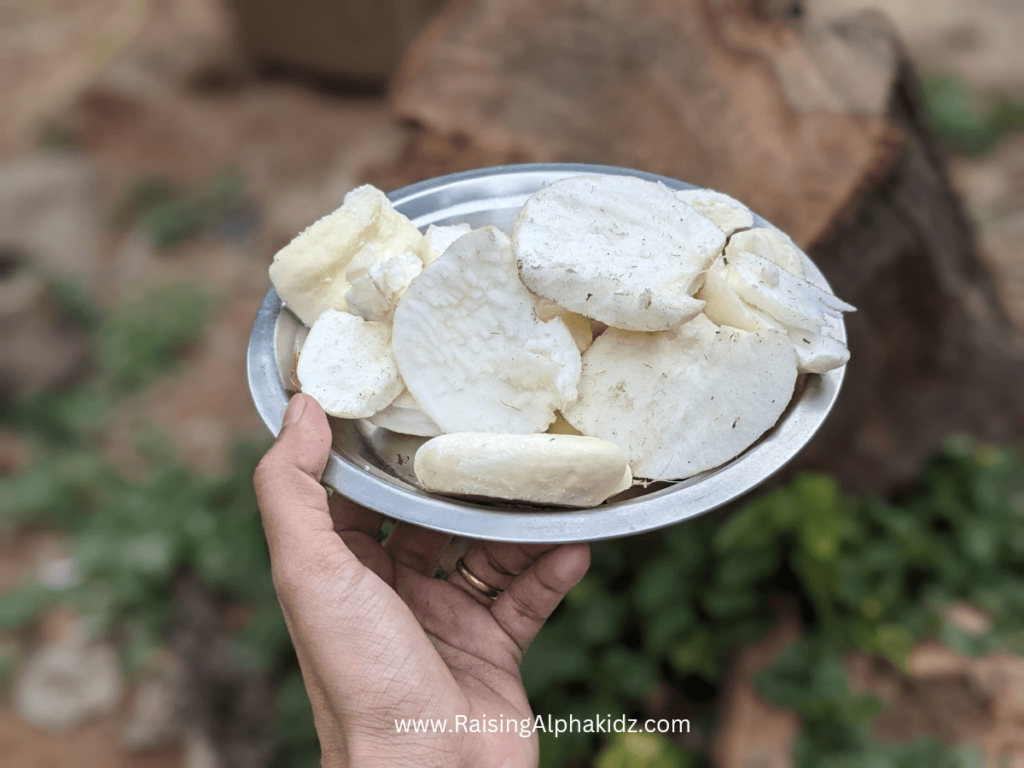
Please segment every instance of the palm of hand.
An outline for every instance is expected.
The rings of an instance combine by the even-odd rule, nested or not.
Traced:
[[[307,403],[301,417],[286,427],[257,472],[256,484],[272,556],[275,583],[303,671],[323,749],[325,766],[344,765],[518,767],[537,765],[538,743],[531,726],[528,739],[508,726],[533,719],[519,673],[523,652],[562,597],[585,573],[590,557],[586,545],[552,546],[474,543],[463,557],[472,574],[505,592],[494,602],[477,591],[455,572],[446,581],[432,577],[451,537],[398,522],[384,544],[378,543],[382,517],[335,494],[329,499],[317,480],[326,460],[329,432],[323,413],[309,397]],[[436,726],[414,732],[412,721],[435,721]],[[399,733],[395,721],[410,721],[409,732]]]

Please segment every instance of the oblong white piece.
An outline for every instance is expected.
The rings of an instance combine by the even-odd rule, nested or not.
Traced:
[[[729,236],[738,231],[749,229],[753,224],[753,216],[750,210],[737,200],[723,193],[708,189],[676,190],[677,197],[694,208],[699,213],[710,220],[723,231],[725,235]]]
[[[301,349],[296,369],[296,376],[303,392],[315,398],[329,415],[352,419],[369,417],[388,406],[402,392],[403,386],[391,349],[391,332],[387,325],[366,321],[345,311],[327,310],[314,323]]]
[[[702,315],[676,329],[650,335],[609,329],[596,340],[585,355],[578,402],[564,413],[567,420],[584,434],[606,439],[624,448],[635,477],[657,480],[681,479],[721,465],[741,453],[776,423],[792,397],[797,374],[795,354],[787,335],[771,330],[753,333],[717,326]]]
[[[340,208],[311,225],[277,253],[269,269],[270,279],[287,307],[310,327],[325,309],[347,310],[345,295],[351,289],[345,275],[350,264],[358,255],[366,261],[384,261],[408,253],[416,253],[421,249],[423,236],[407,217],[395,211],[382,191],[368,185],[349,191]]]
[[[616,445],[597,438],[558,434],[500,435],[486,433],[460,433],[440,436],[428,441],[416,452],[413,471],[426,490],[438,493],[487,497],[538,504],[578,507],[593,507],[631,486],[632,477],[625,453]]]
[[[367,419],[373,425],[398,433],[417,436],[432,437],[443,434],[442,430],[424,413],[415,399],[407,389],[403,389],[396,399],[385,408]]]
[[[575,401],[581,364],[579,351],[566,325],[558,318],[544,324],[535,315],[535,300],[519,280],[509,238],[495,227],[484,227],[459,238],[409,286],[394,312],[392,348],[404,382],[425,413],[446,433],[463,432],[530,433],[543,431],[553,421],[555,412]]]
[[[726,244],[722,230],[677,197],[662,184],[624,176],[578,176],[558,181],[532,194],[518,214],[512,234],[521,278],[529,290],[570,310],[618,328],[643,331],[665,330],[682,324],[700,312],[703,303],[693,297],[705,271]]]

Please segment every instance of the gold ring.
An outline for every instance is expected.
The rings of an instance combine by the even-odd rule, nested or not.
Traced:
[[[495,600],[503,591],[503,590],[490,586],[470,572],[461,556],[456,563],[456,569],[461,576],[476,590],[487,597]]]

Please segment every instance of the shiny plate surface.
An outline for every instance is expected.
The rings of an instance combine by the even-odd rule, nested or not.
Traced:
[[[588,541],[626,536],[671,525],[715,509],[749,492],[788,463],[815,434],[836,402],[846,367],[821,375],[800,376],[793,401],[777,425],[752,447],[726,465],[680,482],[637,487],[596,508],[583,510],[468,501],[430,494],[417,487],[412,471],[413,455],[424,439],[399,435],[361,421],[332,419],[333,447],[322,482],[359,503],[398,520],[477,539],[542,543]],[[514,217],[529,195],[544,185],[569,176],[589,174],[630,175],[659,182],[678,190],[693,186],[652,174],[617,167],[575,164],[543,164],[495,167],[439,177],[389,193],[393,206],[423,231],[430,224],[446,225],[465,222],[474,227],[494,225],[510,233]],[[253,401],[271,433],[277,435],[287,403],[294,339],[300,325],[271,286],[257,314],[248,348],[248,378]],[[823,288],[829,288],[819,270],[804,256],[807,279]],[[829,331],[845,343],[847,334],[840,320]],[[755,214],[755,227],[772,226]]]

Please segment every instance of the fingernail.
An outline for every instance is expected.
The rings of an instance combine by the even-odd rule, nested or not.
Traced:
[[[291,426],[300,420],[306,407],[306,398],[300,395],[296,394],[291,399],[283,417],[282,424],[282,430]]]

